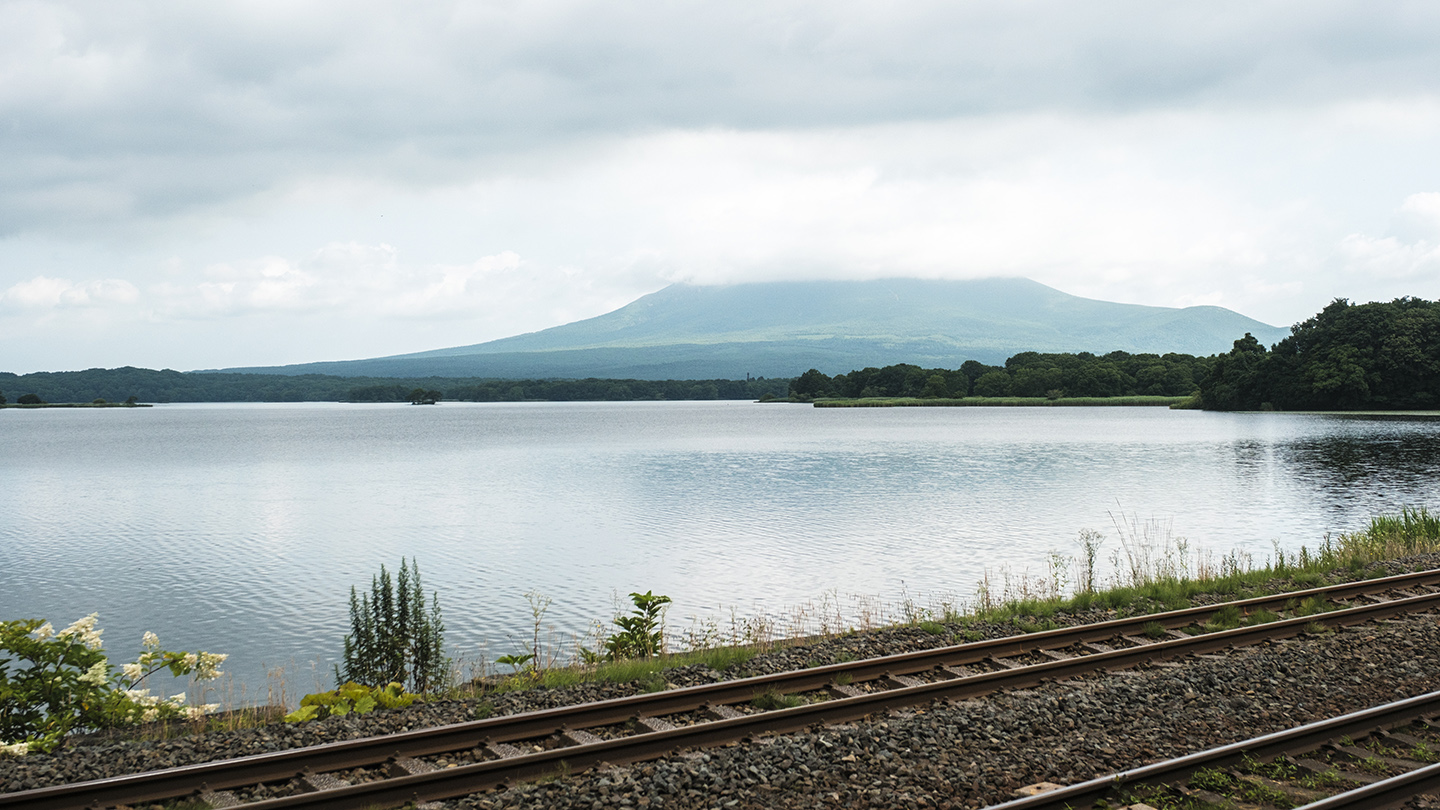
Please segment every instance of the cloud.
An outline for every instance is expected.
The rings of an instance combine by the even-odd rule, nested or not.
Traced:
[[[1392,223],[1392,235],[1377,237],[1357,233],[1346,236],[1337,247],[1346,273],[1386,281],[1402,281],[1423,280],[1431,282],[1440,277],[1440,192],[1426,192],[1409,195],[1397,210]]]
[[[128,281],[117,279],[103,279],[80,283],[61,278],[54,278],[42,275],[15,284],[0,292],[0,309],[41,311],[48,310],[110,307],[135,304],[140,298],[140,291]]]
[[[1290,3],[1218,3],[1197,7],[1125,2],[857,2],[612,4],[582,0],[464,3],[455,0],[161,3],[120,0],[102,3],[0,2],[0,152],[0,232],[66,232],[138,219],[173,217],[289,189],[302,176],[358,176],[428,186],[483,176],[520,155],[596,141],[671,130],[783,131],[1043,113],[1086,115],[1195,108],[1260,110],[1433,95],[1440,80],[1440,8],[1418,3],[1386,15],[1353,3],[1317,2],[1299,14]]]

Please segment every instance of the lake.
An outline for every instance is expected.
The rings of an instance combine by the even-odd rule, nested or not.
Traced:
[[[288,666],[291,697],[324,685],[348,627],[348,590],[405,556],[418,560],[427,590],[439,591],[450,647],[470,662],[514,651],[533,633],[527,591],[553,600],[542,623],[563,638],[609,618],[631,590],[671,595],[671,631],[769,614],[783,627],[802,605],[857,621],[900,604],[969,600],[982,574],[1045,575],[1047,554],[1076,555],[1082,529],[1105,534],[1102,557],[1119,550],[1124,527],[1139,526],[1218,555],[1238,549],[1256,560],[1365,525],[1371,514],[1436,503],[1440,466],[1440,420],[1422,418],[1210,413],[1149,408],[943,408],[831,409],[733,402],[444,404],[430,407],[322,403],[165,405],[149,409],[0,410],[0,619],[44,617],[59,626],[98,610],[112,658],[133,658],[144,630],[155,631],[168,648],[228,652],[227,671],[254,697],[270,667]]]

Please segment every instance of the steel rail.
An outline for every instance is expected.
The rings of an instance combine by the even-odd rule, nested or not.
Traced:
[[[1090,806],[1117,790],[1128,786],[1173,783],[1203,769],[1220,769],[1240,764],[1247,758],[1265,760],[1284,754],[1288,755],[1308,752],[1327,742],[1346,735],[1353,736],[1406,724],[1419,717],[1440,712],[1440,691],[1430,693],[1367,709],[1138,768],[1100,777],[1081,783],[991,806],[985,810],[1064,810]],[[1383,806],[1361,803],[1333,805],[1337,808]],[[1304,806],[1315,809],[1346,793]],[[1366,789],[1378,787],[1382,782],[1349,793],[1357,794]],[[1440,779],[1440,772],[1429,776]],[[1405,775],[1414,777],[1418,771]]]
[[[542,737],[567,729],[620,724],[641,716],[658,716],[696,710],[708,705],[744,702],[765,691],[802,692],[824,688],[842,674],[859,682],[953,666],[1138,633],[1153,622],[1168,628],[1190,626],[1231,607],[1245,612],[1278,607],[1312,597],[1337,599],[1440,583],[1439,569],[1395,576],[1034,633],[699,686],[493,718],[445,726],[282,751],[0,795],[0,810],[22,806],[39,810],[64,810],[91,806],[95,803],[133,804],[294,777],[298,773],[356,768],[384,763],[403,751],[406,756],[425,756],[474,747],[485,742],[503,742]],[[1341,611],[1293,620],[1305,623],[1345,612]],[[1169,642],[1162,642],[1135,649],[1155,649]]]
[[[1313,622],[1344,626],[1440,607],[1438,593],[1219,632],[1000,671],[843,698],[808,705],[517,756],[305,794],[246,803],[247,810],[276,810],[301,807],[325,810],[443,800],[490,789],[514,781],[564,773],[575,773],[606,762],[615,765],[657,758],[683,748],[712,746],[766,734],[794,732],[820,724],[857,720],[882,711],[947,699],[955,700],[1082,675],[1102,669],[1123,668],[1148,661],[1206,652],[1297,635]],[[38,794],[26,808],[77,807],[72,801],[66,804],[41,804]],[[107,796],[101,804],[119,803]],[[298,775],[292,766],[289,777]]]
[[[1440,763],[1429,766],[1304,805],[1300,810],[1380,810],[1400,805],[1420,794],[1434,792],[1440,788]]]

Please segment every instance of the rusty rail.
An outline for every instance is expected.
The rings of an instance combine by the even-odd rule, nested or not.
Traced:
[[[1093,779],[1085,782],[991,806],[985,810],[1068,810],[1090,806],[1124,788],[1133,786],[1174,784],[1203,769],[1221,769],[1237,765],[1247,759],[1267,761],[1281,755],[1297,755],[1312,751],[1328,742],[1344,737],[1364,736],[1377,730],[1390,729],[1440,712],[1440,691],[1426,694],[1170,760]],[[1402,802],[1440,781],[1440,766],[1433,766],[1305,805],[1304,808],[1376,808],[1390,805],[1374,803],[1383,797]],[[1417,787],[1421,788],[1395,799],[1401,791]]]

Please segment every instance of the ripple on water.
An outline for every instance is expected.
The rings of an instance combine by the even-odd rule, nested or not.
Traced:
[[[1220,552],[1239,546],[1263,559],[1275,541],[1289,547],[1360,526],[1374,512],[1434,501],[1440,456],[1440,424],[1435,421],[1175,412],[1158,409],[944,409],[830,410],[737,403],[584,403],[473,405],[448,403],[436,408],[326,405],[166,406],[140,412],[38,411],[5,421],[0,458],[26,460],[0,469],[0,617],[43,616],[62,623],[99,609],[115,656],[134,649],[143,630],[155,630],[169,646],[230,651],[227,667],[253,691],[264,683],[264,666],[294,660],[301,669],[327,672],[347,631],[347,591],[405,555],[419,559],[427,587],[440,591],[450,641],[468,657],[517,649],[533,633],[527,590],[554,598],[541,631],[567,637],[608,616],[632,589],[674,596],[673,617],[759,613],[829,598],[855,609],[851,595],[969,594],[986,567],[1043,572],[1046,552],[1075,553],[1081,529],[1101,530],[1116,549],[1117,521],[1158,519],[1158,528]]]

